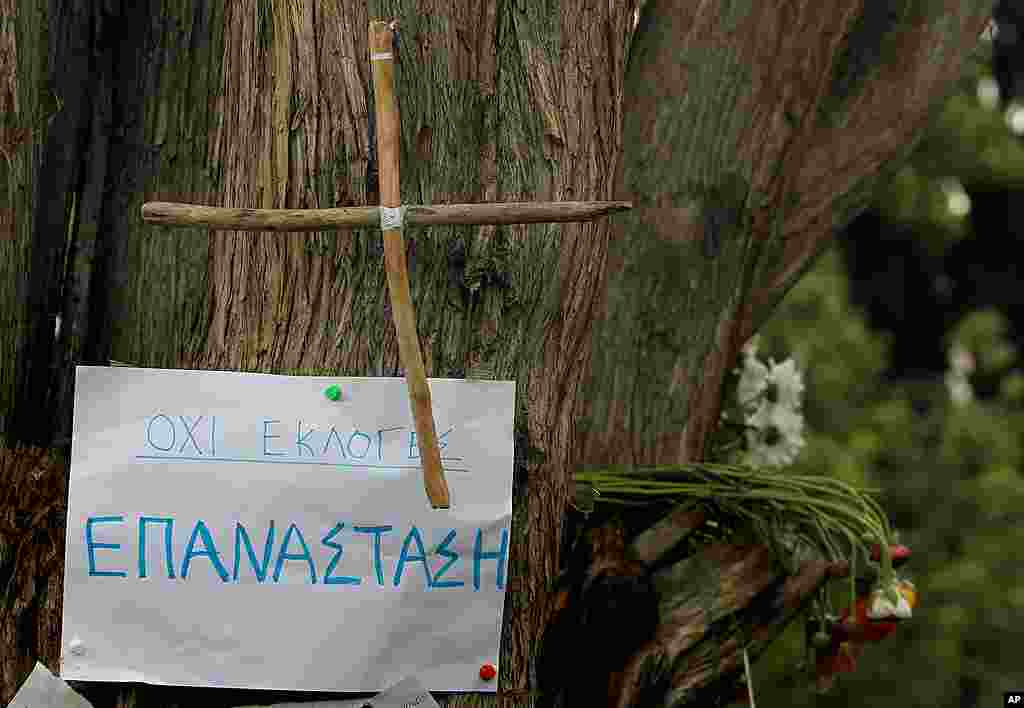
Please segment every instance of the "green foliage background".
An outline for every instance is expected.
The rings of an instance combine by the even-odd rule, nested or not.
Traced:
[[[760,355],[780,360],[793,354],[805,373],[806,446],[792,472],[817,473],[884,490],[880,500],[915,557],[906,569],[922,595],[913,619],[885,642],[869,647],[854,674],[843,674],[834,692],[821,697],[809,690],[814,678],[796,669],[803,656],[802,626],[793,626],[753,669],[757,703],[764,706],[898,706],[902,708],[1001,704],[1003,691],[1024,690],[1024,479],[1024,362],[1009,339],[1006,320],[995,309],[970,312],[949,334],[945,347],[955,340],[972,352],[978,364],[971,381],[985,380],[995,395],[960,406],[952,404],[943,379],[895,383],[885,378],[889,341],[868,327],[864,314],[849,303],[846,267],[837,249],[832,249],[788,297],[761,334]],[[953,178],[973,189],[1024,187],[1024,142],[1008,128],[1005,105],[988,108],[978,94],[979,82],[989,77],[989,51],[981,52],[909,164],[881,191],[876,206],[889,222],[909,225],[931,253],[940,255],[960,239],[986,239],[986,234],[973,232],[970,219],[957,216],[946,206]]]

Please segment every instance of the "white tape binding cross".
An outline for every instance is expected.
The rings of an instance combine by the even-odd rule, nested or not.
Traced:
[[[393,54],[390,52],[384,52],[380,53],[371,53],[371,61],[391,60],[393,58]]]
[[[381,221],[381,230],[401,229],[403,224],[403,216],[405,208],[404,206],[393,208],[382,206],[380,207]]]

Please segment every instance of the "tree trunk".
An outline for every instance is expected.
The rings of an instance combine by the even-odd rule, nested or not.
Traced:
[[[17,352],[17,376],[2,370],[12,418],[7,441],[49,448],[67,434],[71,364],[113,357],[137,363],[302,374],[402,376],[386,290],[379,230],[288,235],[216,232],[209,237],[138,226],[142,197],[250,208],[312,208],[375,204],[367,30],[369,19],[399,19],[397,89],[402,130],[402,198],[405,203],[631,199],[637,207],[625,217],[585,224],[429,228],[406,232],[413,296],[428,376],[517,380],[513,537],[499,685],[512,705],[585,703],[568,686],[539,686],[535,659],[560,594],[554,593],[572,472],[582,464],[698,461],[718,416],[721,378],[741,346],[840,226],[863,206],[878,173],[905,153],[983,26],[991,4],[977,0],[870,2],[865,0],[647,1],[634,39],[634,1],[564,0],[560,3],[463,0],[205,3],[183,0],[94,4],[81,0],[23,3],[1,0],[5,9],[0,57],[10,57],[15,38],[28,37],[35,54],[18,52],[14,94],[0,71],[0,100],[18,95],[17,126],[30,126],[41,77],[50,76],[62,107],[0,166],[9,193],[29,183],[36,198],[14,195],[11,264],[26,276],[17,311],[2,313],[20,334],[2,336],[3,353]],[[623,706],[684,704],[715,679],[699,643],[702,611],[663,596],[650,634],[580,644],[580,658],[597,667],[588,698]],[[21,642],[3,658],[3,700],[40,655],[56,670],[62,536],[0,527],[0,580],[13,579],[4,601],[3,636]],[[767,561],[762,547],[721,547],[700,556],[726,579],[704,589],[752,627],[755,656],[816,585],[838,570],[819,565],[786,580]],[[660,524],[668,540],[639,551],[610,526],[588,536],[605,581],[637,577],[693,525],[673,516]],[[145,687],[123,690],[92,688],[97,706],[267,703],[266,694]],[[2,514],[61,507],[65,488],[53,481],[40,493],[5,502]],[[3,481],[37,491],[28,450],[12,452]],[[684,597],[700,582],[680,569],[673,575],[672,596]],[[94,67],[63,67],[75,46],[96,58]],[[457,695],[449,705],[491,705],[493,698]],[[778,600],[771,613],[744,612],[768,595]],[[63,312],[71,328],[54,339],[52,316]],[[60,460],[46,467],[45,479],[65,479]],[[741,643],[733,640],[723,654],[732,670]],[[48,24],[54,46],[47,55],[41,37]],[[122,74],[126,61],[149,71]]]

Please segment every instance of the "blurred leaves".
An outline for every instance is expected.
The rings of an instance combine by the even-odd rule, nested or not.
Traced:
[[[1009,127],[1007,114],[1016,108],[1012,105],[1003,105],[999,98],[998,85],[991,75],[990,56],[979,55],[971,62],[955,93],[948,99],[931,128],[921,141],[911,162],[902,168],[885,188],[879,190],[875,207],[891,222],[915,227],[923,243],[934,254],[939,254],[955,241],[974,235],[966,217],[971,205],[964,188],[983,189],[1024,189],[1024,144]]]
[[[1008,325],[1004,317],[992,307],[972,312],[962,320],[952,332],[950,339],[958,342],[975,355],[978,366],[983,373],[992,373],[1007,369],[1015,362],[1017,355],[1016,349],[1008,337]]]

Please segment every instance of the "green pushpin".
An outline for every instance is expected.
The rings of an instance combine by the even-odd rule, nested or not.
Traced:
[[[327,398],[332,401],[338,401],[341,397],[341,387],[335,384],[330,386],[325,389],[324,393]]]

